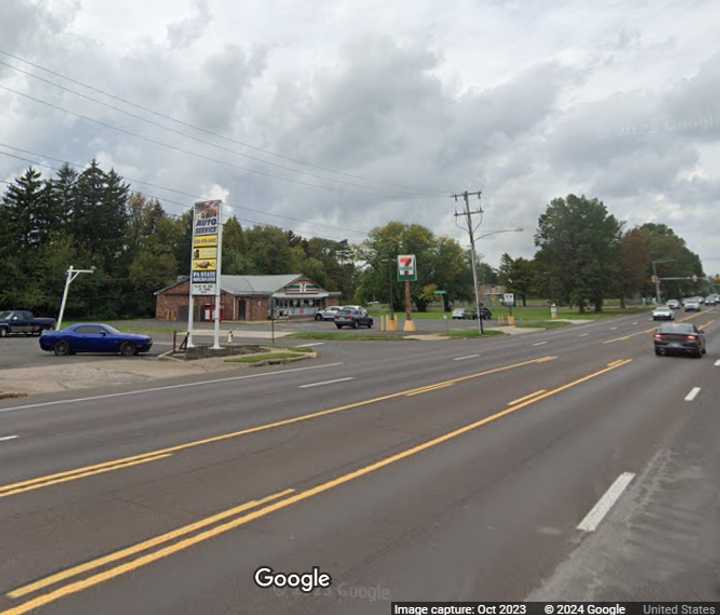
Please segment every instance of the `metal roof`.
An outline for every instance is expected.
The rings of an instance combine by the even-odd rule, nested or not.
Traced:
[[[294,281],[302,277],[302,274],[297,273],[295,274],[271,275],[222,275],[221,279],[222,283],[222,290],[236,295],[243,294],[248,294],[269,295],[275,293]]]

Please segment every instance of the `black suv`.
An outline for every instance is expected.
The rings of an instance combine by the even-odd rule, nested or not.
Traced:
[[[340,329],[345,326],[351,327],[356,329],[361,326],[365,326],[368,328],[372,328],[373,324],[373,318],[369,316],[365,310],[347,308],[341,310],[335,317],[334,321],[337,328]]]

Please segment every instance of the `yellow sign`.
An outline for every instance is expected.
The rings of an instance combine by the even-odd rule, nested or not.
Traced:
[[[201,259],[199,260],[193,260],[192,265],[192,270],[201,272],[204,271],[217,271],[217,259]]]
[[[217,246],[217,235],[208,235],[204,236],[198,236],[194,237],[193,242],[193,248],[202,247],[206,247]]]
[[[193,249],[193,261],[209,260],[213,260],[217,258],[217,247],[197,247]]]

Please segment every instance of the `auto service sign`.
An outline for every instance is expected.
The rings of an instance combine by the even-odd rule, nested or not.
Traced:
[[[193,228],[191,266],[191,291],[193,295],[215,295],[217,291],[221,229],[222,201],[216,200],[196,202],[193,211]]]
[[[398,281],[416,281],[417,279],[416,258],[414,254],[405,254],[403,255],[398,255],[397,259],[398,271]]]

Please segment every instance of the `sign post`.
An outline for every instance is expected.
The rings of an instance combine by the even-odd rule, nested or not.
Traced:
[[[411,282],[417,281],[417,276],[416,259],[414,254],[406,254],[397,256],[398,270],[398,281],[405,282],[405,306],[406,318],[402,330],[412,332],[416,330],[415,324],[412,320],[411,295]]]
[[[191,271],[189,295],[188,326],[188,347],[193,347],[192,343],[194,308],[194,296],[214,296],[213,316],[214,322],[214,338],[213,349],[220,349],[219,336],[221,309],[221,269],[222,247],[222,201],[218,200],[196,202],[193,209],[193,228],[191,252]]]

